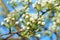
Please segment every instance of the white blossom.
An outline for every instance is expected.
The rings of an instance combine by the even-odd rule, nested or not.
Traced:
[[[31,21],[34,23],[35,21],[36,20]]]
[[[25,18],[29,18],[29,16],[27,14]]]
[[[20,11],[21,9],[22,8],[18,7],[14,9],[17,11]]]
[[[31,21],[35,20],[31,17],[30,20]]]
[[[31,24],[29,23],[31,22],[27,22],[27,25]]]
[[[21,0],[18,0],[18,2],[21,2]]]
[[[4,22],[5,21],[9,18],[4,18]]]
[[[56,2],[55,6],[58,5]]]
[[[19,24],[18,20],[16,23],[15,21],[15,24]]]
[[[41,20],[41,18],[38,18],[38,20]]]
[[[48,30],[55,31],[56,27],[56,25],[52,25],[48,28],[50,29]]]
[[[12,4],[13,1],[10,1],[6,3]]]
[[[23,24],[22,27],[21,25],[22,29],[26,29],[26,28]]]
[[[7,19],[6,21],[8,24],[9,20],[9,19]]]
[[[37,3],[40,4],[39,0]]]
[[[12,20],[15,20],[15,18],[12,18]]]
[[[33,4],[32,4],[33,8],[37,5]]]
[[[17,0],[13,0],[13,2],[17,2]]]
[[[1,22],[1,25],[4,25],[4,22]]]
[[[42,23],[40,22],[42,21],[38,21],[38,24]]]
[[[21,16],[24,17],[26,15],[24,14]]]
[[[47,30],[47,31],[44,32],[45,35],[48,35],[48,33],[50,37],[51,36],[51,32]]]
[[[43,25],[46,23],[44,22],[40,23]]]
[[[37,37],[41,37],[41,35],[39,34],[34,35]]]
[[[25,27],[25,26],[21,28],[23,29],[27,28]]]
[[[27,27],[27,29],[30,29],[30,27]]]
[[[53,25],[56,25],[56,22],[53,22]]]

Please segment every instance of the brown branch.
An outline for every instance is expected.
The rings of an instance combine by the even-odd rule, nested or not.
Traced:
[[[56,7],[60,6],[60,5],[57,5],[47,10],[45,11],[47,12],[40,11],[42,12],[42,16],[43,15],[54,8],[55,7]]]
[[[7,40],[14,34],[10,34],[9,36],[2,40]]]
[[[25,30],[21,31],[22,30],[19,31],[10,33],[4,34],[0,34],[0,36],[8,35],[20,33],[24,31]]]
[[[0,0],[0,4],[6,13],[6,14],[3,14],[5,17],[7,13],[8,15],[9,12],[7,8],[3,2],[3,0]]]
[[[14,34],[18,34],[20,35],[18,36],[25,37],[18,33],[24,32],[23,31],[25,30],[21,31],[10,33],[0,35],[0,36],[9,35],[9,36],[2,40],[6,40],[12,36]]]

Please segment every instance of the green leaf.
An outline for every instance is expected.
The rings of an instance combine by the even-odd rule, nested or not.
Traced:
[[[41,11],[42,9],[41,4],[37,4],[37,6],[36,7],[38,11]]]
[[[60,26],[60,23],[56,23],[57,26]]]

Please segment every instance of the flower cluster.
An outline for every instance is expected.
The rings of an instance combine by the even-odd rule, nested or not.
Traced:
[[[60,31],[60,15],[59,10],[60,6],[56,3],[55,4],[56,0],[44,0],[46,1],[42,0],[37,0],[39,1],[35,0],[37,1],[35,3],[31,3],[32,0],[11,0],[7,3],[10,4],[14,9],[15,12],[16,13],[12,12],[9,14],[8,14],[6,18],[5,17],[3,22],[1,22],[1,25],[3,25],[7,27],[8,28],[10,28],[12,26],[16,27],[20,27],[22,28],[18,31],[22,31],[20,34],[23,36],[28,37],[32,36],[33,35],[37,37],[41,37],[41,35],[40,34],[36,34],[36,32],[42,32],[40,31],[44,30],[44,34],[43,32],[44,35],[49,35],[50,37],[52,32],[56,32]],[[45,19],[44,21],[45,16],[44,18],[45,15],[43,15],[47,12],[48,13],[46,17],[49,19],[50,18],[51,18],[52,22],[52,26],[51,24],[50,26],[47,30],[43,29],[45,28]],[[28,12],[30,7],[31,4],[35,10],[33,10],[37,12],[38,13],[31,14]],[[50,14],[53,13],[54,13],[55,9],[57,10],[58,9],[58,11],[56,11],[54,18],[53,16],[52,18]],[[21,6],[20,6],[16,8],[16,6],[19,4],[17,3],[21,3],[23,5]],[[57,4],[59,7],[56,7]],[[40,14],[41,11],[42,14]],[[43,9],[46,8],[45,10]],[[53,12],[52,13],[52,11],[53,11]],[[18,30],[18,29],[17,28],[17,30]],[[24,30],[25,31],[23,31],[23,30]]]
[[[38,15],[39,14],[31,14],[27,13],[22,15],[22,19],[20,19],[20,22],[24,21],[22,20],[23,18],[26,23],[26,25],[31,25],[37,22],[37,24],[42,25],[46,24],[45,23],[44,20],[44,16],[39,15],[40,16],[42,16],[38,18]]]
[[[59,27],[60,29],[60,15],[58,11],[56,14],[55,12],[55,17],[52,18],[52,20],[53,24],[49,27],[49,30],[53,31],[54,32],[59,32],[60,31]],[[52,29],[53,30],[51,30],[51,29]]]
[[[33,35],[34,34],[34,32],[32,32],[34,30],[35,31],[38,30],[39,28],[38,28],[38,25],[42,26],[43,27],[45,25],[45,22],[44,22],[44,16],[41,16],[40,14],[38,19],[38,14],[37,13],[36,14],[30,14],[30,13],[27,13],[22,15],[22,18],[20,18],[20,21],[22,25],[24,25],[23,29],[26,29],[30,31],[28,33],[29,35]],[[38,35],[35,35],[38,36]],[[32,32],[32,33],[31,32]]]
[[[44,32],[44,35],[53,36],[51,35],[52,33],[52,32],[47,30]]]

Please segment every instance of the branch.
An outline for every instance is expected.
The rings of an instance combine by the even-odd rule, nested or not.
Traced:
[[[25,37],[18,33],[24,32],[23,31],[25,30],[21,31],[10,33],[0,35],[0,36],[9,35],[9,36],[2,40],[6,40],[12,36],[14,34],[18,34],[20,35],[18,36]]]
[[[43,15],[54,8],[53,6],[52,8],[51,8],[47,10],[45,11],[47,12],[40,11],[42,12],[42,16]],[[55,7],[56,7],[60,6],[60,5],[56,5]]]
[[[5,17],[7,13],[8,15],[9,12],[7,8],[3,2],[3,0],[0,0],[0,4],[6,13],[6,14],[3,14]]]

